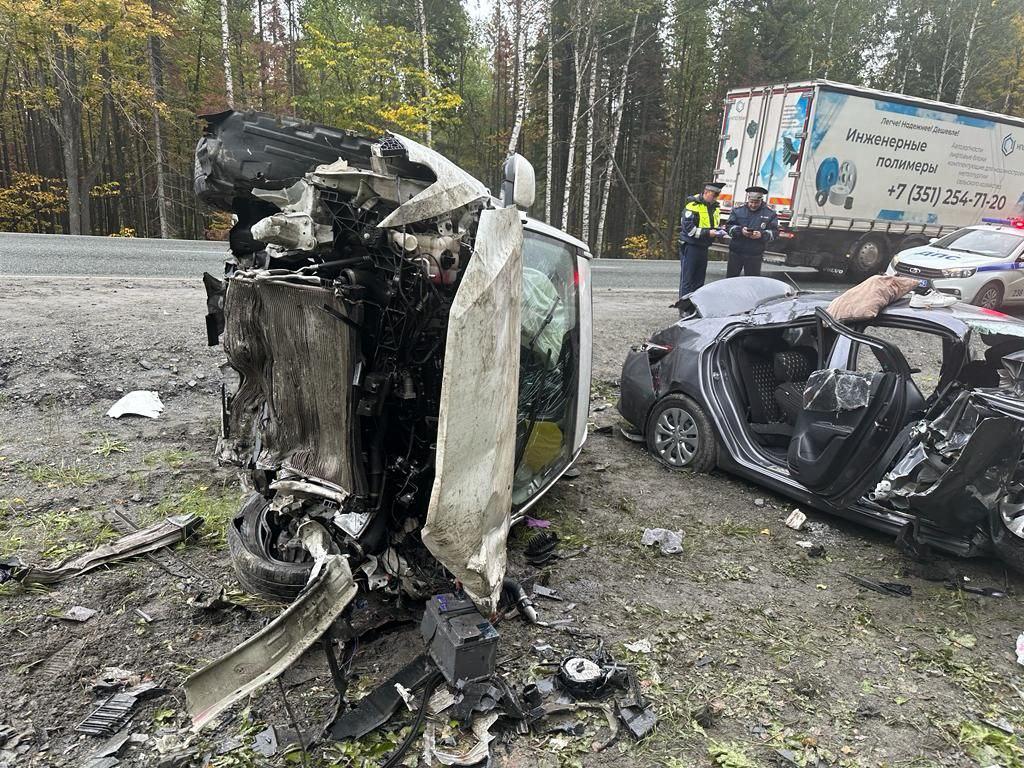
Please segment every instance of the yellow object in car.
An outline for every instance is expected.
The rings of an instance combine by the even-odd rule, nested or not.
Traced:
[[[538,422],[534,424],[524,454],[524,461],[529,468],[536,472],[548,466],[560,456],[563,448],[563,433],[560,427],[553,422]]]

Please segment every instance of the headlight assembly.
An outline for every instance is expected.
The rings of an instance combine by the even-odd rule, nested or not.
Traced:
[[[943,276],[947,278],[967,278],[972,276],[976,273],[977,269],[976,267],[966,267],[962,268],[948,268],[942,270]]]

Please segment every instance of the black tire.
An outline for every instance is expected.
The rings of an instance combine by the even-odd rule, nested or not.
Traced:
[[[1001,283],[997,281],[991,281],[982,286],[974,298],[971,303],[976,306],[995,310],[1003,307],[1004,293],[1004,289]]]
[[[1007,566],[1020,575],[1024,575],[1024,504],[1016,503],[1012,499],[1005,499],[998,509],[991,513],[991,537],[995,551]],[[1011,530],[1010,524],[1019,532],[1019,535]]]
[[[856,279],[862,279],[881,272],[885,269],[889,261],[888,247],[884,239],[876,236],[869,236],[860,239],[854,246],[849,263],[849,271]]]
[[[269,553],[264,540],[260,533],[270,503],[258,493],[252,493],[243,502],[238,513],[228,526],[227,541],[231,561],[239,582],[247,592],[291,602],[301,591],[307,582],[312,569],[313,562],[295,563],[278,560]]]
[[[688,469],[702,473],[711,471],[717,464],[717,439],[712,426],[703,408],[690,398],[680,394],[671,394],[656,403],[648,419],[645,434],[648,451],[662,464],[672,470]]]

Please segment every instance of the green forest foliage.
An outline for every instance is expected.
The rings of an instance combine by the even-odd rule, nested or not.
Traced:
[[[198,206],[191,192],[192,152],[200,129],[194,115],[228,108],[229,84],[235,107],[294,115],[374,135],[390,130],[425,140],[493,186],[517,121],[521,124],[517,147],[538,169],[539,196],[533,214],[594,242],[605,187],[609,202],[602,248],[605,255],[664,254],[681,203],[714,169],[724,91],[737,86],[821,77],[1024,116],[1024,7],[1019,0],[828,0],[468,0],[473,7],[451,0],[0,0],[0,230],[186,237],[219,236],[227,221]]]

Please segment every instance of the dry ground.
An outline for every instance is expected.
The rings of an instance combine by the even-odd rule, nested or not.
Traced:
[[[554,521],[568,548],[590,545],[587,554],[552,565],[548,582],[573,603],[577,625],[634,664],[661,717],[657,733],[638,745],[625,738],[604,754],[589,752],[602,721],[590,718],[587,735],[519,737],[493,747],[497,765],[698,766],[1024,766],[1019,740],[980,722],[1003,719],[1018,731],[1024,728],[1024,669],[1013,660],[1014,639],[1024,628],[1020,597],[1024,584],[995,563],[943,561],[980,585],[1009,586],[1011,598],[1000,600],[955,593],[914,575],[918,567],[882,535],[812,514],[809,531],[797,534],[783,525],[790,503],[725,475],[672,474],[616,434],[592,433],[581,459],[579,477],[561,482],[532,513]],[[221,351],[205,347],[203,294],[197,280],[9,279],[0,306],[0,554],[54,560],[118,535],[105,519],[115,506],[140,525],[177,511],[194,511],[207,518],[204,536],[169,555],[110,567],[43,592],[0,585],[0,725],[31,732],[27,753],[0,756],[0,766],[84,766],[100,741],[72,730],[97,703],[90,685],[105,666],[131,670],[166,685],[170,694],[139,706],[130,729],[139,736],[121,756],[122,765],[158,765],[168,749],[188,739],[180,683],[184,676],[247,637],[279,608],[241,595],[239,609],[207,610],[188,603],[207,578],[235,588],[222,534],[238,498],[236,481],[210,459],[217,432]],[[595,295],[594,426],[615,424],[616,381],[626,346],[674,319],[666,297],[609,291]],[[265,759],[247,747],[249,736],[271,722],[288,742],[281,691],[273,686],[188,745],[198,765],[231,766],[303,764],[298,752]],[[328,709],[332,693],[323,655],[312,654],[285,674],[282,685],[299,720],[310,723]],[[530,645],[540,639],[562,651],[587,644],[569,634],[505,623],[500,656],[515,681],[542,675]],[[358,692],[391,673],[419,647],[410,628],[364,646],[354,661]],[[103,415],[121,390],[158,389],[167,409],[160,420],[112,420]],[[380,734],[359,744],[315,750],[309,765],[352,765],[387,748],[396,736]],[[642,530],[657,526],[685,531],[685,553],[667,557],[639,546]],[[912,584],[913,598],[895,598],[864,591],[846,579],[843,572]],[[55,618],[75,604],[100,611],[84,625]],[[795,542],[806,537],[825,546],[827,557],[812,560]],[[532,573],[522,560],[517,531],[510,563],[517,576]],[[628,653],[621,643],[649,638],[652,653]],[[560,616],[565,604],[543,603],[546,614]],[[694,717],[710,703],[717,718]]]

